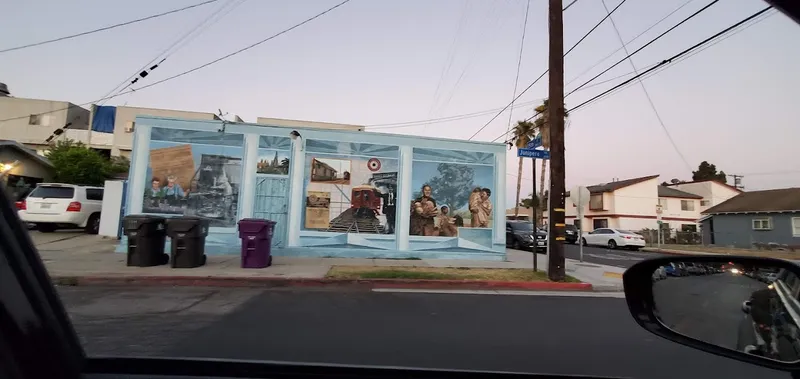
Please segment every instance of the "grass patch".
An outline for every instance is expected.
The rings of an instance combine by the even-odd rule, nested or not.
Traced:
[[[481,280],[504,281],[534,281],[549,282],[546,273],[541,271],[535,272],[529,269],[496,269],[459,267],[447,268],[421,267],[385,267],[363,266],[333,266],[326,275],[327,278],[340,279],[398,279],[421,280]],[[581,282],[567,275],[566,282]]]
[[[789,259],[793,260],[800,259],[800,251],[772,250],[744,249],[713,246],[693,245],[670,245],[661,245],[661,249],[672,250],[687,251],[687,253],[694,251],[695,252],[700,252],[724,255],[735,255],[759,257],[769,257],[783,259]]]

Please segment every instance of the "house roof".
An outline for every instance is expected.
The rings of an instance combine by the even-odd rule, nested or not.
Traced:
[[[654,179],[659,177],[659,175],[652,175],[648,176],[616,181],[612,182],[589,186],[586,188],[592,193],[599,193],[612,192],[619,189],[643,182],[649,180]]]
[[[585,187],[590,191],[591,194],[596,194],[608,192],[612,192],[619,189],[643,182],[649,180],[654,179],[659,177],[659,175],[652,175],[648,176],[616,181],[600,184]],[[565,194],[566,198],[570,196],[570,191],[566,191]]]
[[[39,155],[35,152],[16,141],[10,140],[4,140],[0,139],[0,147],[9,147],[17,150],[27,155],[32,159],[49,168],[54,168],[53,164],[47,159]]]
[[[686,198],[687,199],[702,199],[703,197],[698,195],[679,190],[665,186],[658,185],[658,197]]]
[[[702,214],[736,213],[757,212],[800,211],[800,188],[787,188],[780,189],[744,192],[728,200],[710,208],[702,212]]]
[[[713,182],[720,185],[727,187],[741,193],[741,192],[745,192],[729,184],[718,181],[718,180],[709,179],[707,180],[703,180],[684,182],[677,183],[671,184],[667,184],[667,186],[675,186],[685,184],[700,183],[709,182]]]

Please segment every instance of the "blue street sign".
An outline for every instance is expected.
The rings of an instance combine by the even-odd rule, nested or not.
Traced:
[[[526,147],[528,149],[534,149],[542,146],[542,140],[541,135],[537,135],[534,139],[529,142]]]
[[[550,159],[550,152],[546,150],[524,149],[517,149],[518,157],[530,158],[541,159]]]

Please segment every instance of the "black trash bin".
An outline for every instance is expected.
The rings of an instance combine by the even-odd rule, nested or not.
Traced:
[[[163,217],[148,215],[128,215],[123,218],[123,231],[127,238],[127,266],[146,267],[168,264],[169,259],[168,255],[164,253],[166,236],[165,221]]]
[[[193,268],[203,266],[206,262],[206,256],[204,253],[205,242],[209,227],[209,221],[206,219],[184,216],[166,219],[166,233],[171,239],[170,267],[175,268]]]

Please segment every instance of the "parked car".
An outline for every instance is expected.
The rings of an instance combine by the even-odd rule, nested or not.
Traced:
[[[591,232],[583,233],[581,243],[586,246],[590,245],[601,246],[606,246],[610,249],[615,249],[619,247],[635,250],[645,246],[645,241],[643,236],[630,231],[618,229],[604,228],[600,228]]]
[[[22,221],[36,225],[37,230],[44,233],[52,232],[59,228],[83,228],[87,233],[95,234],[99,232],[103,193],[103,188],[54,183],[41,183],[22,201],[17,203],[18,215]]]
[[[565,242],[572,244],[576,244],[578,240],[580,232],[578,228],[574,225],[568,224],[565,227]]]
[[[662,266],[660,267],[654,271],[653,276],[653,280],[655,281],[659,281],[667,278],[667,266]]]
[[[516,249],[535,250],[537,253],[546,251],[547,246],[547,234],[544,230],[536,229],[535,233],[533,226],[530,222],[520,221],[507,221],[506,236],[506,246]]]

